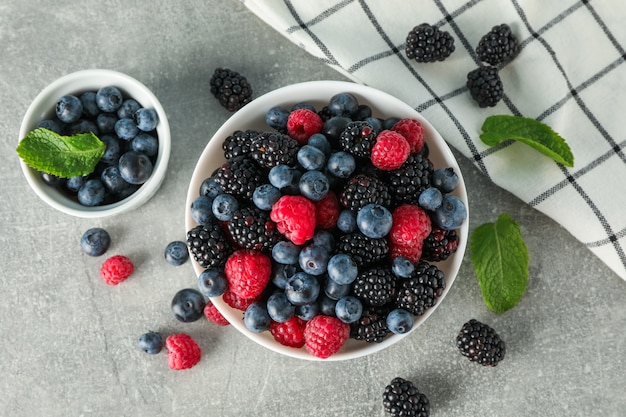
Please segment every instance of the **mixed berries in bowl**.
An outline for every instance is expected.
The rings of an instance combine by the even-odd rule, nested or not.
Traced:
[[[287,356],[312,360],[345,360],[372,354],[401,340],[426,320],[447,294],[460,267],[468,236],[467,196],[462,175],[449,148],[431,124],[412,108],[386,93],[358,84],[334,81],[314,81],[284,87],[255,99],[234,114],[209,141],[196,166],[187,193],[185,223],[188,247],[198,279],[197,290],[228,322],[257,343]]]

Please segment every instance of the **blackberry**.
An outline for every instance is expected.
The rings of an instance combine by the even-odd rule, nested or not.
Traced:
[[[411,30],[406,37],[405,53],[409,59],[413,59],[418,62],[426,63],[431,62],[442,61],[449,57],[455,49],[454,40],[448,32],[442,31],[435,26],[426,23],[422,23]]]
[[[372,148],[376,141],[376,132],[371,125],[363,121],[353,121],[348,123],[339,138],[339,146],[342,150],[351,154],[357,157],[366,158],[370,158]]]
[[[416,316],[421,316],[428,309],[434,306],[445,288],[445,280],[444,273],[435,266],[430,264],[426,261],[420,260],[416,266],[414,271],[410,278],[401,280],[397,289],[396,306],[404,309]]]
[[[386,258],[389,252],[389,245],[387,239],[374,239],[357,232],[358,233],[345,234],[340,236],[337,243],[336,248],[336,253],[344,253],[350,255],[359,266],[367,266],[382,260]]]
[[[430,412],[430,407],[428,398],[424,394],[419,392],[417,388],[412,382],[399,377],[395,377],[388,386],[387,385],[383,394],[383,403],[384,409],[394,417],[428,417]]]
[[[492,65],[497,65],[506,63],[512,59],[516,54],[518,50],[518,40],[512,32],[510,27],[506,24],[503,24],[495,26],[486,34],[481,38],[476,48],[476,52],[479,59]]]
[[[395,205],[399,205],[405,203],[417,205],[420,194],[426,189],[430,187],[432,173],[435,171],[430,160],[421,153],[410,154],[405,163],[400,168],[388,172],[387,183]]]
[[[495,366],[504,358],[506,350],[505,344],[493,328],[474,319],[464,324],[456,339],[456,343],[463,356],[467,357],[470,361],[479,363],[484,366]]]
[[[235,112],[252,100],[252,89],[246,78],[237,72],[226,68],[217,68],[212,76],[210,80],[210,90],[221,105],[231,112]]]
[[[282,238],[277,229],[275,224],[270,218],[269,212],[260,209],[256,207],[242,207],[235,211],[227,226],[230,234],[234,242],[243,248],[269,252],[273,246]]]
[[[370,343],[381,343],[390,332],[386,324],[386,317],[389,311],[389,307],[385,306],[378,307],[368,306],[363,311],[360,319],[353,323],[351,325],[350,337],[356,340],[361,340]]]
[[[212,222],[206,225],[200,225],[195,227],[187,232],[187,236],[186,243],[192,256],[199,265],[204,268],[222,267],[232,252],[232,247],[226,235],[217,222]]]
[[[459,240],[456,230],[445,230],[438,227],[434,226],[431,232],[424,241],[422,252],[422,259],[429,261],[436,262],[446,260],[449,256],[457,251]]]
[[[271,168],[279,164],[294,166],[297,161],[297,154],[299,147],[299,143],[287,135],[277,132],[263,132],[256,137],[251,144],[251,157],[260,165],[265,168]]]
[[[266,181],[266,176],[263,169],[249,156],[240,156],[227,161],[214,173],[213,177],[216,183],[222,187],[223,192],[233,195],[243,201],[251,201],[254,189]]]
[[[374,306],[381,306],[391,302],[396,295],[396,283],[397,279],[389,266],[380,266],[364,270],[360,272],[353,284],[353,294],[367,305]]]
[[[481,66],[468,73],[466,85],[472,97],[478,104],[482,108],[495,106],[501,99],[503,95],[503,85],[498,73],[497,68],[492,66]]]
[[[225,158],[229,160],[239,156],[247,155],[251,152],[252,148],[251,146],[254,140],[259,134],[259,132],[254,130],[248,130],[244,131],[238,130],[226,138],[223,143],[222,146]]]
[[[358,174],[347,181],[339,196],[339,201],[343,207],[356,211],[368,204],[377,204],[389,207],[391,203],[391,196],[387,184],[381,180],[364,174]]]

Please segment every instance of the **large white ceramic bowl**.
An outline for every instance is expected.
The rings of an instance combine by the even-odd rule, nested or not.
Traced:
[[[87,91],[95,91],[106,86],[116,86],[125,96],[134,98],[142,107],[155,109],[158,115],[159,120],[156,130],[159,142],[158,154],[151,177],[132,195],[118,202],[101,206],[89,207],[84,206],[58,189],[51,187],[44,183],[39,173],[20,160],[21,166],[26,179],[33,190],[48,205],[62,212],[73,216],[85,218],[98,218],[120,214],[136,208],[146,203],[158,190],[165,176],[170,156],[171,144],[170,130],[166,114],[161,104],[154,94],[143,84],[137,80],[125,74],[111,70],[99,69],[89,69],[72,73],[64,76],[51,83],[37,95],[27,110],[22,122],[19,134],[19,140],[23,139],[28,133],[34,129],[41,120],[53,117],[56,103],[63,96],[68,94],[79,95]]]
[[[446,143],[429,122],[409,106],[391,95],[369,87],[353,83],[336,81],[313,81],[288,86],[273,91],[257,98],[230,117],[218,130],[208,143],[200,157],[194,170],[187,194],[185,224],[188,231],[197,225],[191,217],[189,208],[193,200],[198,197],[201,183],[225,162],[222,147],[223,140],[237,130],[270,130],[265,121],[265,114],[270,107],[279,106],[289,109],[296,103],[306,101],[321,109],[333,95],[343,92],[352,93],[362,103],[370,106],[375,117],[384,118],[393,117],[418,119],[423,125],[430,153],[429,158],[435,167],[452,167],[459,176],[460,182],[454,193],[467,204],[467,196],[464,181],[457,162]],[[445,261],[436,264],[445,274],[446,288],[435,306],[427,310],[422,316],[416,317],[414,326],[410,333],[402,335],[391,334],[380,343],[370,343],[350,339],[339,352],[323,360],[328,361],[352,359],[375,353],[399,341],[418,328],[442,302],[456,278],[465,251],[468,235],[468,221],[458,230],[459,238],[458,250]],[[291,357],[312,360],[319,360],[303,348],[297,349],[284,346],[275,341],[269,332],[255,333],[248,330],[243,323],[243,313],[228,306],[219,296],[211,300],[230,323],[250,339],[274,351]],[[204,270],[192,259],[194,270],[198,275]]]

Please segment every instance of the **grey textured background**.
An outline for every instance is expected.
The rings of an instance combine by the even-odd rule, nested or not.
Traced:
[[[470,196],[471,229],[506,212],[519,222],[530,252],[530,279],[527,292],[518,306],[503,315],[495,315],[484,305],[468,255],[447,298],[422,327],[395,346],[369,357],[347,362],[309,362],[283,357],[257,345],[231,327],[220,328],[204,321],[188,324],[176,323],[168,308],[172,296],[179,288],[196,286],[191,264],[175,267],[166,264],[162,255],[167,242],[184,239],[184,205],[188,182],[199,154],[228,114],[209,94],[208,81],[215,67],[226,66],[245,73],[258,95],[288,84],[310,80],[343,79],[256,18],[237,1],[131,2],[114,1],[52,2],[6,0],[0,3],[0,133],[0,222],[3,268],[0,278],[0,416],[145,416],[164,415],[209,416],[383,416],[381,397],[385,385],[396,375],[411,379],[430,398],[433,416],[626,416],[626,285],[561,227],[484,179],[468,160],[459,160]],[[22,175],[15,151],[21,119],[35,95],[55,78],[85,68],[107,68],[124,72],[142,81],[158,96],[170,119],[173,143],[169,172],[159,192],[147,205],[133,212],[104,220],[75,219],[50,209],[32,193]],[[493,325],[508,344],[507,359],[497,368],[483,368],[468,361],[457,352],[453,339],[463,323],[473,317]],[[165,355],[147,356],[136,348],[136,338],[149,329],[167,332],[185,331],[197,339],[205,355],[194,369],[177,373],[168,369]],[[110,252],[125,254],[136,260],[137,272],[123,285],[108,288],[97,276],[101,258],[90,258],[81,253],[78,241],[85,229],[98,225],[109,230],[114,242]]]

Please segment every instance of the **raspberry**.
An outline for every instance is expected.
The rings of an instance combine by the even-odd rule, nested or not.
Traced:
[[[316,357],[324,359],[339,351],[348,339],[350,334],[350,325],[334,317],[322,315],[317,315],[307,322],[304,333],[305,343],[305,347],[308,352]]]
[[[116,285],[127,279],[134,271],[134,265],[130,259],[121,255],[116,255],[109,258],[101,265],[100,276],[108,285]]]
[[[169,367],[174,370],[179,370],[188,369],[196,365],[201,360],[201,349],[192,337],[183,333],[179,333],[177,334],[172,334],[166,338],[165,345],[167,350],[168,362]]]
[[[205,307],[203,311],[206,318],[210,321],[216,324],[221,326],[225,326],[230,324],[228,321],[215,306],[210,300],[207,300]]]
[[[336,225],[339,215],[339,205],[337,197],[335,193],[330,190],[323,199],[315,203],[316,213],[316,226],[318,229],[327,230],[333,229]]]
[[[395,209],[392,214],[393,222],[389,237],[390,248],[392,256],[405,256],[414,263],[418,261],[422,251],[423,243],[427,236],[431,233],[432,227],[430,219],[427,213],[420,207],[416,205],[404,204]]]
[[[223,301],[229,306],[234,309],[242,311],[246,310],[248,306],[257,301],[261,298],[260,295],[255,297],[247,298],[239,296],[229,289],[227,289],[222,296]]]
[[[277,342],[285,346],[297,348],[303,347],[305,343],[304,336],[304,330],[306,326],[306,322],[298,317],[294,316],[286,321],[281,323],[274,321],[270,321],[270,332]]]
[[[322,118],[315,112],[309,109],[301,108],[290,112],[287,122],[287,129],[290,136],[300,144],[303,145],[307,144],[309,137],[322,131],[323,123]]]
[[[402,135],[406,139],[410,146],[410,153],[416,153],[421,151],[424,146],[424,128],[420,122],[414,119],[405,118],[395,123],[391,129],[392,130]]]
[[[410,153],[410,146],[407,140],[400,134],[394,131],[388,130],[383,130],[378,136],[372,148],[371,157],[372,164],[379,169],[386,171],[398,169],[407,159]]]
[[[390,242],[389,254],[391,259],[399,257],[404,257],[408,259],[414,263],[418,261],[422,256],[423,250],[423,244],[417,244],[413,246],[395,244]]]
[[[279,232],[284,235],[296,245],[301,245],[313,237],[316,223],[316,209],[314,203],[302,196],[297,196],[283,195],[274,205],[270,213],[270,217],[276,224]]]
[[[260,295],[269,281],[272,269],[270,258],[266,255],[257,251],[243,249],[235,252],[227,259],[224,270],[230,290],[240,297],[245,298],[253,298]]]

